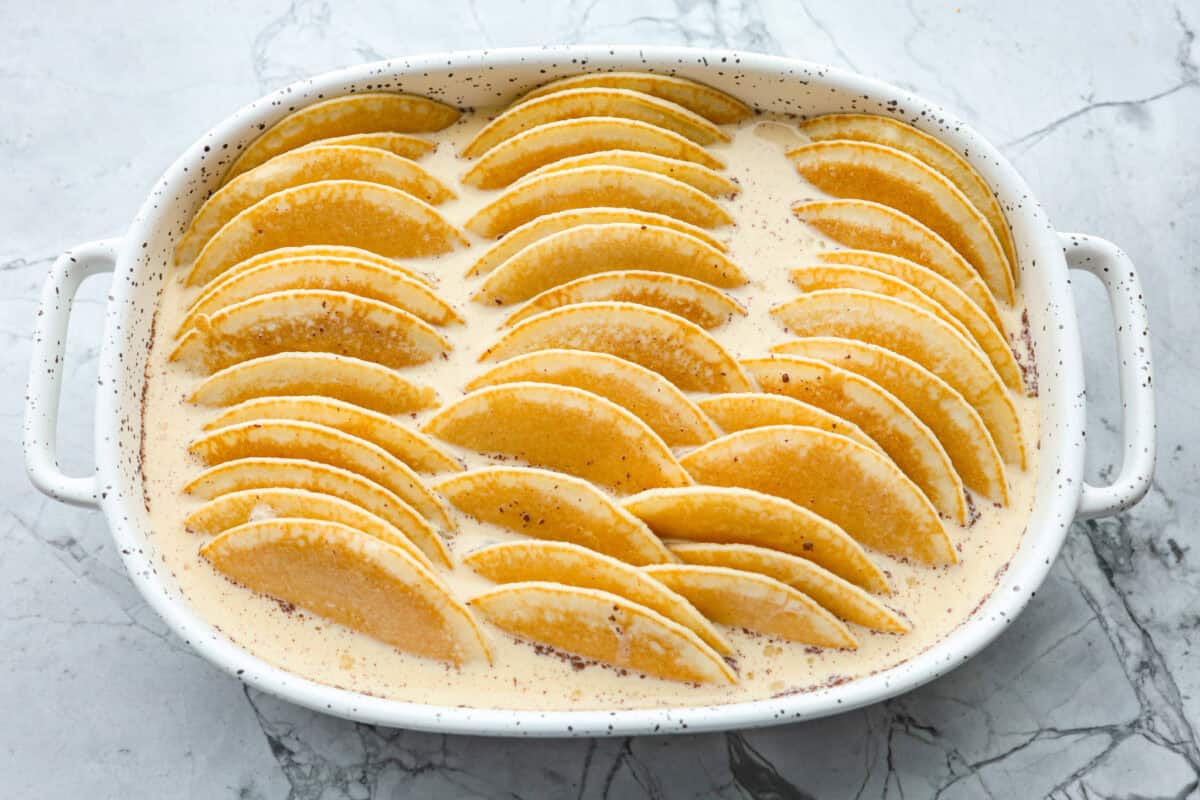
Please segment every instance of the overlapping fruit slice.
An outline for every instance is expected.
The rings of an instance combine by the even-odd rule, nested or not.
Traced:
[[[285,352],[240,362],[210,375],[189,397],[189,402],[209,406],[228,406],[255,398],[276,395],[319,395],[347,402],[385,414],[398,414],[426,409],[436,404],[436,394],[432,388],[417,384],[381,364],[332,353],[308,352]]]
[[[355,180],[328,180],[305,184],[271,194],[235,216],[209,239],[194,261],[186,281],[191,285],[206,283],[238,262],[272,249],[317,244],[359,247],[390,258],[440,255],[466,243],[462,235],[429,204],[391,186]]]
[[[836,197],[873,201],[897,209],[922,223],[942,237],[976,269],[995,295],[1010,305],[1015,300],[1015,292],[1011,270],[998,238],[987,220],[951,181],[918,159],[894,148],[862,141],[833,140],[806,144],[789,152],[788,156],[805,179],[823,191]]]
[[[715,438],[716,431],[709,419],[676,387],[658,373],[612,355],[586,351],[552,349],[529,353],[501,363],[475,378],[466,386],[469,391],[504,383],[524,382],[541,382],[573,387],[597,394],[625,408],[641,419],[670,446],[687,446],[701,444]]]
[[[809,265],[790,270],[791,282],[802,292],[847,288],[887,295],[916,306],[938,317],[960,333],[969,338],[971,334],[959,320],[933,299],[912,285],[898,278],[875,270],[843,265]]]
[[[825,337],[796,339],[776,347],[777,352],[822,360],[869,379],[895,396],[932,431],[944,448],[958,474],[969,488],[998,503],[1007,504],[1007,487],[1002,459],[979,413],[951,386],[917,363],[893,351],[860,341]]]
[[[250,271],[269,263],[305,259],[317,269],[329,263],[344,260],[363,261],[398,272],[425,285],[432,285],[429,277],[393,259],[354,246],[311,244],[298,246],[277,248],[265,251],[225,268],[218,274],[201,281],[192,269],[185,276],[185,284],[191,286],[202,285],[206,291],[216,283],[218,278],[223,279],[242,272]]]
[[[747,282],[744,272],[723,253],[700,240],[668,228],[627,223],[609,223],[594,225],[580,225],[543,238],[527,246],[506,260],[488,275],[473,297],[474,301],[492,305],[505,305],[526,300],[553,287],[593,274],[625,269],[642,269],[689,277],[719,287],[737,287]]]
[[[900,150],[920,160],[950,180],[986,218],[999,240],[1009,264],[1013,269],[1014,283],[1018,283],[1017,262],[1011,234],[998,200],[978,172],[962,157],[946,144],[908,124],[883,116],[863,114],[831,114],[817,117],[800,123],[799,129],[815,142],[832,139],[868,141]]]
[[[319,270],[343,261],[363,262],[390,270],[428,287],[433,286],[430,277],[396,260],[354,246],[309,244],[298,246],[277,248],[259,253],[242,261],[224,268],[219,273],[203,281],[198,280],[191,269],[184,276],[185,285],[201,286],[202,290],[197,300],[218,284],[242,273],[256,270],[266,265],[281,262],[303,261],[312,265],[313,270]]]
[[[410,467],[376,444],[327,426],[299,420],[268,419],[254,422],[238,423],[210,431],[193,441],[188,450],[209,466],[252,457],[303,459],[333,466],[361,475],[384,487],[408,503],[430,521],[444,529],[452,528],[442,503],[429,490]]]
[[[627,223],[668,228],[690,235],[723,252],[727,249],[725,245],[702,228],[682,221],[668,215],[628,208],[600,207],[590,208],[574,208],[547,214],[535,218],[508,233],[478,259],[467,273],[466,278],[486,274],[527,246],[546,237],[579,225],[590,225],[616,223]]]
[[[707,120],[674,103],[629,90],[598,87],[564,90],[544,95],[511,107],[486,125],[461,152],[464,157],[476,158],[495,146],[525,130],[556,121],[586,117],[609,117],[633,119],[675,132],[701,145],[728,140],[730,136]]]
[[[383,150],[402,157],[415,160],[420,159],[437,149],[437,145],[429,140],[407,134],[391,132],[376,132],[351,134],[320,139],[311,142],[302,147],[348,146],[370,147]]]
[[[429,98],[404,94],[371,92],[352,94],[321,101],[289,114],[253,141],[231,167],[225,179],[229,180],[283,152],[326,138],[380,132],[408,133],[437,131],[449,126],[459,117],[459,110]]]
[[[595,152],[569,157],[545,165],[527,175],[525,179],[531,179],[555,172],[586,167],[611,166],[642,170],[667,176],[687,184],[708,195],[718,197],[731,197],[741,192],[738,184],[710,167],[690,161],[656,154],[620,149]]]
[[[824,263],[842,265],[883,273],[906,283],[927,296],[962,324],[976,344],[983,350],[1008,387],[1019,392],[1025,391],[1022,373],[1007,339],[992,318],[958,287],[938,273],[906,259],[881,253],[857,250],[836,250],[821,254],[820,258]],[[877,291],[857,282],[859,273],[842,275],[839,279],[842,288],[857,288],[869,291]]]
[[[256,296],[220,309],[209,316],[198,316],[196,325],[180,339],[170,358],[191,368],[211,373],[242,361],[283,352],[329,352],[398,367],[424,363],[451,349],[448,341],[431,326],[412,314],[389,304],[345,292],[306,289],[280,291]]]
[[[235,424],[263,420],[298,420],[336,429],[355,437],[374,443],[418,472],[433,473],[460,471],[462,467],[454,457],[427,437],[405,426],[392,417],[333,398],[318,396],[284,396],[252,399],[230,407],[204,425],[204,430],[209,431]]]
[[[800,426],[769,426],[729,434],[688,453],[680,461],[698,483],[722,486],[739,486],[782,497],[811,510],[834,523],[864,545],[898,557],[934,566],[956,563],[956,552],[931,503],[914,483],[889,459],[843,436]]]
[[[260,295],[287,290],[312,289],[345,292],[380,301],[408,312],[433,325],[443,325],[461,322],[461,316],[426,284],[390,267],[359,259],[334,257],[295,257],[269,260],[251,269],[232,268],[214,280],[189,308],[178,330],[183,332],[196,325],[200,314],[211,315],[222,308]]]
[[[643,567],[646,572],[686,598],[706,616],[717,622],[815,646],[848,649],[857,649],[858,641],[842,621],[802,592],[791,586],[766,575],[718,566],[683,564],[664,564]]]
[[[749,545],[731,544],[688,543],[672,545],[672,551],[688,564],[712,566],[763,574],[798,590],[841,619],[875,630],[897,633],[907,632],[910,628],[900,617],[861,588],[833,574],[809,560],[774,550]]]
[[[732,216],[708,195],[678,180],[642,170],[613,166],[594,166],[554,172],[518,182],[473,215],[464,226],[480,236],[495,237],[504,234],[541,216],[566,210],[603,206],[625,208],[662,214],[706,229],[732,224]]]
[[[730,433],[751,428],[779,425],[796,425],[816,428],[845,436],[883,454],[882,448],[855,424],[824,409],[781,394],[766,394],[759,392],[742,392],[717,395],[699,400],[697,404],[703,412],[725,432]]]
[[[851,421],[864,430],[921,489],[939,511],[961,524],[966,522],[966,506],[962,482],[945,450],[933,432],[897,397],[873,381],[859,374],[824,361],[792,356],[743,360],[743,365],[764,391],[788,396],[819,407]]]
[[[1002,323],[994,297],[979,275],[965,259],[939,236],[916,220],[888,206],[861,200],[828,200],[803,203],[792,208],[796,216],[834,241],[848,248],[879,252],[904,258],[926,267],[941,275],[961,289],[1002,329]]]
[[[728,392],[750,390],[750,383],[739,365],[715,339],[700,327],[674,314],[637,304],[618,302],[591,302],[566,306],[531,317],[517,324],[481,356],[482,361],[496,361],[539,350],[558,348],[609,353],[657,372],[684,391]]]
[[[529,300],[505,320],[503,324],[507,328],[527,318],[562,306],[588,302],[619,301],[654,307],[684,318],[705,329],[717,328],[736,316],[745,316],[745,310],[732,298],[702,281],[678,275],[644,270],[617,270],[582,277],[547,290]]]
[[[206,242],[223,226],[238,214],[271,194],[305,184],[329,180],[354,180],[371,182],[392,187],[436,205],[455,196],[446,186],[414,162],[377,148],[354,146],[312,146],[279,155],[227,183],[207,200],[193,218],[176,249],[176,264],[187,264],[194,260]]]
[[[407,653],[456,664],[491,659],[490,649],[471,613],[428,568],[399,548],[341,523],[287,518],[249,522],[228,530],[201,547],[200,553],[218,570],[242,585],[293,604],[385,642]]]
[[[723,656],[733,651],[725,637],[685,599],[634,566],[572,543],[534,540],[506,542],[495,544],[467,554],[463,558],[464,563],[474,571],[497,583],[511,583],[527,581],[549,582],[595,589],[618,595],[652,610],[692,630],[711,647]]]
[[[685,485],[691,481],[662,439],[632,412],[600,396],[574,387],[528,382],[518,382],[482,388],[440,409],[425,424],[424,429],[437,438],[484,454],[499,454],[582,477],[614,491],[628,493],[652,487]]]
[[[771,314],[793,334],[800,336],[828,336],[855,339],[897,352],[925,367],[958,391],[980,414],[1006,462],[1025,467],[1025,447],[1015,407],[1000,378],[982,352],[963,336],[937,317],[910,304],[882,295],[854,290],[826,290],[803,295],[772,309]]]
[[[469,604],[494,625],[519,638],[548,645],[562,651],[663,679],[696,683],[733,684],[737,678],[725,661],[692,630],[646,607],[609,592],[546,582],[520,582],[500,585],[471,599]]]
[[[186,494],[209,500],[236,493],[270,490],[293,489],[337,497],[385,520],[410,540],[435,564],[449,567],[450,557],[447,547],[428,520],[401,498],[385,487],[355,472],[328,464],[296,458],[279,458],[254,456],[225,462],[209,468],[186,485],[183,490]]]
[[[527,130],[489,149],[461,179],[464,184],[483,189],[501,188],[543,166],[563,159],[599,151],[618,150],[641,152],[693,162],[709,168],[722,168],[722,162],[695,143],[675,132],[636,120],[610,117],[586,117],[544,124]]]
[[[184,519],[185,529],[199,534],[214,535],[248,522],[271,518],[300,518],[337,522],[373,536],[391,545],[398,547],[423,564],[432,567],[432,562],[411,540],[390,523],[354,503],[333,495],[293,488],[270,487],[272,488],[241,490],[219,495],[191,513]]]
[[[753,112],[749,106],[731,95],[699,82],[675,76],[638,72],[621,72],[617,71],[570,76],[547,83],[527,93],[520,102],[568,89],[600,87],[624,89],[651,95],[677,104],[717,124],[735,123],[750,116]]]
[[[891,589],[882,571],[870,558],[860,544],[837,525],[806,508],[781,497],[739,487],[711,485],[649,490],[625,499],[621,505],[662,538],[714,544],[742,544],[775,550],[806,559],[872,592],[888,593]]]
[[[675,559],[649,528],[590,482],[550,470],[520,467],[490,467],[452,475],[441,480],[435,488],[457,509],[473,518],[534,538],[574,543],[633,565],[668,562]]]

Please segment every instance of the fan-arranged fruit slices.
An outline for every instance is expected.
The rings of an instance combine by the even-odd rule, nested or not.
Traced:
[[[601,72],[551,81],[501,108],[461,111],[434,99],[372,90],[298,106],[241,148],[175,242],[151,354],[142,432],[147,504],[163,559],[199,612],[245,648],[304,677],[405,700],[498,707],[564,708],[731,702],[837,683],[912,658],[970,615],[1019,544],[1031,500],[1037,439],[1032,354],[1021,348],[1020,263],[999,202],[966,159],[935,137],[892,118],[847,113],[796,121],[754,112],[737,98],[680,76]]]

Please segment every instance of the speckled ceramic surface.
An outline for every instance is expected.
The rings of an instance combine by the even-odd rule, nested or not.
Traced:
[[[246,107],[202,137],[165,173],[118,246],[100,362],[97,407],[97,494],[132,577],[147,600],[187,644],[246,683],[305,706],[365,722],[458,733],[577,736],[728,729],[819,717],[890,697],[931,680],[967,660],[1012,622],[1044,579],[1079,505],[1084,461],[1085,404],[1081,356],[1062,243],[1020,177],[992,147],[944,111],[894,87],[819,65],[746,53],[658,48],[552,48],[439,55],[379,62],[298,82]],[[144,361],[167,258],[187,220],[242,146],[284,114],[319,99],[357,91],[396,90],[428,95],[462,107],[506,101],[536,84],[565,74],[604,69],[650,70],[699,79],[733,93],[760,109],[808,116],[839,111],[863,111],[901,118],[944,140],[973,162],[995,189],[1013,225],[1033,340],[1039,359],[1041,438],[1038,450],[1039,492],[1023,545],[994,592],[971,621],[933,649],[901,666],[835,687],[758,702],[690,709],[547,713],[437,707],[386,701],[314,684],[282,672],[246,654],[192,614],[167,575],[159,574],[153,546],[147,540],[138,469],[141,446],[138,420]],[[1089,252],[1103,262],[1100,270],[1121,270],[1127,282],[1112,281],[1115,304],[1137,319],[1136,278],[1118,253],[1096,246]],[[59,265],[66,280],[110,256],[94,247]],[[1131,373],[1147,333],[1144,324],[1122,334]],[[1143,463],[1140,475],[1126,475],[1126,503],[1136,499],[1149,477]],[[1146,388],[1132,379],[1130,399],[1146,410]],[[79,499],[87,487],[74,482],[58,494]],[[1121,498],[1093,498],[1091,511],[1101,512]],[[53,417],[55,408],[34,407],[31,422]],[[64,303],[59,291],[48,296],[52,308]],[[32,403],[39,401],[36,368]],[[1152,457],[1146,440],[1135,443]],[[1069,252],[1085,246],[1067,241]]]

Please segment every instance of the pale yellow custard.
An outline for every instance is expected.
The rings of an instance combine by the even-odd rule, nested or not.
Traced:
[[[737,702],[802,691],[873,673],[915,657],[965,622],[992,590],[1019,546],[1034,499],[1038,434],[1037,399],[1012,393],[1031,465],[1027,470],[1007,467],[1010,501],[1004,509],[975,496],[976,518],[968,528],[944,522],[960,558],[957,565],[936,568],[906,563],[876,552],[870,554],[889,576],[895,593],[880,599],[912,625],[908,634],[877,633],[851,625],[860,645],[856,651],[824,650],[726,628],[738,677],[736,685],[694,685],[651,678],[556,655],[515,639],[481,621],[494,650],[494,663],[472,662],[458,668],[400,653],[389,646],[297,608],[289,609],[230,582],[198,554],[204,537],[185,531],[182,519],[202,503],[180,491],[203,467],[186,449],[217,410],[190,405],[185,399],[203,378],[168,360],[180,321],[199,290],[169,276],[159,311],[146,379],[143,470],[154,546],[198,614],[243,648],[267,662],[314,681],[382,697],[437,705],[536,709],[637,708]],[[807,141],[790,119],[759,115],[725,129],[733,141],[707,146],[742,190],[736,197],[720,199],[736,223],[710,232],[728,244],[728,255],[751,279],[747,285],[727,291],[748,312],[710,331],[736,359],[756,357],[789,338],[767,313],[770,308],[799,294],[788,273],[834,245],[792,215],[794,203],[824,196],[800,177],[784,151]],[[464,231],[472,246],[435,258],[405,260],[404,264],[432,277],[437,293],[454,307],[466,323],[438,328],[453,346],[447,358],[402,370],[405,376],[435,388],[442,405],[462,396],[465,384],[483,370],[478,356],[499,337],[498,324],[514,310],[470,302],[482,279],[463,277],[490,243]],[[426,136],[440,146],[419,162],[458,195],[437,208],[456,228],[499,193],[463,186],[459,180],[472,163],[456,155],[495,112],[485,110],[468,113],[448,129]],[[517,537],[454,512],[459,531],[448,543],[457,564],[452,572],[438,571],[464,601],[492,585],[460,564],[457,556],[489,543]],[[1005,331],[1020,349],[1022,297],[1014,307],[1000,306]],[[468,469],[489,463],[480,454],[454,449]],[[414,428],[433,411],[412,415]],[[1022,362],[1032,363],[1032,354],[1018,350]]]

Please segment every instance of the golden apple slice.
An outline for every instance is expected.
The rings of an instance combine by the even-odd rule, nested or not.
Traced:
[[[813,185],[832,196],[872,201],[894,208],[921,222],[939,235],[974,267],[997,297],[1011,305],[1015,299],[1015,290],[1009,265],[999,241],[987,220],[951,181],[916,158],[893,148],[861,141],[834,140],[806,144],[789,152],[788,156],[801,174]]]
[[[298,518],[336,522],[353,528],[401,549],[426,566],[432,567],[432,562],[412,541],[389,522],[353,503],[333,495],[292,488],[272,487],[237,491],[218,496],[189,514],[184,521],[185,529],[191,532],[213,536],[248,522],[274,518]]]
[[[774,352],[822,360],[869,379],[891,393],[913,412],[936,436],[952,462],[957,473],[968,487],[995,502],[1007,505],[1008,495],[1003,460],[979,413],[951,386],[917,363],[895,352],[860,341],[827,337],[811,337],[790,341],[774,348]]]
[[[886,455],[880,446],[851,421],[816,406],[779,394],[767,394],[759,392],[721,394],[699,400],[697,404],[726,434],[747,429],[775,425],[796,425],[816,428],[848,437],[882,454]]]
[[[570,89],[600,87],[624,89],[654,96],[677,104],[717,124],[735,123],[750,116],[753,112],[749,106],[731,95],[704,84],[680,77],[639,72],[603,72],[565,77],[545,84],[527,93],[519,102],[523,102],[552,93]]]
[[[470,600],[469,605],[493,624],[517,638],[546,645],[558,650],[662,679],[695,683],[733,684],[737,677],[723,659],[694,632],[650,609],[609,592],[546,582],[521,582],[501,585]]]
[[[1013,274],[1014,284],[1019,284],[1016,255],[1010,230],[998,200],[982,177],[967,161],[947,145],[936,138],[900,121],[883,116],[863,114],[829,114],[799,123],[799,129],[815,142],[833,139],[867,141],[901,150],[920,160],[949,179],[985,217],[997,236]]]
[[[175,250],[176,264],[188,264],[194,260],[204,245],[218,230],[238,214],[271,194],[300,185],[329,180],[358,180],[389,186],[436,205],[454,197],[454,193],[432,175],[412,161],[376,148],[353,146],[312,146],[282,154],[231,180],[209,198],[196,213]]]
[[[233,217],[210,238],[193,262],[186,280],[189,285],[206,283],[239,262],[266,251],[278,248],[318,244],[351,246],[369,250],[390,259],[440,255],[466,243],[461,234],[428,203],[392,187],[358,180],[328,180],[305,184],[271,194]]]
[[[784,498],[732,486],[693,486],[681,488],[649,490],[625,499],[621,505],[662,538],[717,544],[742,544],[771,549],[804,558],[872,592],[890,593],[891,589],[883,572],[871,559],[860,544],[834,523]]]
[[[739,185],[710,167],[690,161],[661,155],[630,150],[613,149],[568,157],[545,165],[529,173],[523,180],[555,172],[578,168],[600,166],[615,166],[646,171],[667,176],[687,184],[713,197],[733,197],[741,191]]]
[[[956,551],[931,502],[890,459],[843,436],[800,426],[769,426],[729,434],[688,453],[680,461],[698,483],[720,486],[738,486],[782,497],[807,508],[834,523],[864,545],[898,557],[936,566],[956,563]]]
[[[531,317],[517,324],[480,357],[480,361],[496,361],[539,350],[552,349],[573,349],[608,353],[656,371],[684,391],[728,392],[750,390],[750,382],[732,356],[706,331],[681,317],[647,306],[618,302],[592,302],[566,306]]]
[[[330,353],[303,353],[285,352],[241,362],[210,375],[189,397],[189,402],[209,406],[228,406],[255,398],[274,395],[321,395],[351,403],[385,414],[398,414],[422,410],[437,405],[434,389],[410,381],[387,367],[371,362]]]
[[[802,292],[807,292],[842,288],[855,289],[891,296],[919,307],[938,317],[969,339],[972,335],[961,322],[935,300],[914,286],[896,277],[871,269],[840,265],[806,265],[790,271],[791,282]]]
[[[226,177],[227,181],[281,153],[327,138],[359,134],[388,132],[401,133],[431,132],[443,129],[458,119],[459,110],[426,97],[393,93],[369,92],[352,94],[321,101],[305,107],[283,118],[251,143],[231,167]]]
[[[552,582],[610,592],[654,611],[692,630],[711,647],[721,655],[728,655],[733,651],[725,637],[685,599],[634,566],[572,543],[534,540],[505,542],[489,546],[464,555],[463,562],[474,571],[497,583],[532,581]]]
[[[1003,330],[1003,325],[995,299],[987,286],[967,261],[938,235],[912,218],[894,209],[875,203],[859,200],[835,200],[803,203],[792,208],[796,216],[829,238],[847,248],[878,252],[907,259],[926,267],[946,278],[961,289]]]
[[[682,181],[643,170],[614,166],[593,166],[555,172],[517,182],[472,216],[464,227],[483,237],[497,237],[542,216],[567,210],[601,206],[618,207],[662,214],[706,229],[732,224],[732,216],[709,196]]]
[[[383,150],[408,159],[418,160],[436,150],[437,144],[429,140],[407,134],[388,132],[376,132],[345,135],[316,140],[302,147],[351,146],[371,147]]]
[[[462,467],[455,457],[424,435],[407,427],[392,417],[329,397],[313,396],[283,396],[252,399],[230,407],[203,426],[206,431],[246,422],[266,420],[298,420],[330,427],[377,445],[418,472],[434,474],[461,471]]]
[[[849,420],[862,428],[921,489],[939,511],[960,524],[966,524],[967,513],[962,481],[944,448],[932,431],[897,397],[875,382],[847,369],[820,360],[789,355],[746,360],[741,363],[764,391],[785,395],[824,409]]]
[[[462,321],[461,317],[427,285],[396,270],[363,260],[321,257],[315,258],[301,257],[269,261],[251,269],[231,269],[212,282],[190,307],[178,329],[182,333],[195,326],[200,314],[211,315],[223,308],[264,294],[297,289],[316,289],[344,292],[379,301],[408,312],[428,323],[439,326]]]
[[[275,519],[250,522],[228,530],[200,548],[201,555],[223,574],[247,588],[288,602],[382,641],[407,653],[456,664],[491,659],[490,649],[470,611],[452,595],[449,589],[425,566],[404,551],[367,534],[340,523],[303,519]]]
[[[458,510],[478,520],[538,539],[573,543],[635,566],[673,561],[674,557],[647,526],[615,503],[610,496],[585,480],[549,470],[521,467],[491,467],[455,474],[441,479],[435,487]]]
[[[843,622],[799,590],[765,575],[722,567],[685,564],[648,565],[642,569],[687,599],[706,616],[719,623],[820,647],[856,649],[859,643]]]
[[[1008,387],[1019,392],[1026,392],[1023,375],[1009,342],[1002,331],[983,310],[960,289],[947,279],[925,267],[897,256],[858,250],[838,250],[821,254],[819,259],[823,262],[867,269],[886,274],[910,284],[935,301],[965,327],[969,335],[987,356]],[[862,288],[868,291],[876,291],[862,286],[848,285],[843,288]]]
[[[727,249],[725,244],[700,227],[683,222],[667,215],[627,208],[597,207],[569,209],[537,217],[508,233],[480,257],[465,275],[471,277],[487,274],[520,250],[543,238],[578,225],[618,223],[628,223],[669,228],[692,236],[723,252]]]
[[[674,103],[628,90],[598,87],[557,91],[510,107],[485,126],[461,152],[464,157],[473,159],[523,131],[552,122],[585,117],[611,117],[632,119],[675,132],[701,145],[730,140],[728,134],[703,118]]]
[[[861,588],[839,577],[808,560],[774,550],[747,545],[731,544],[688,543],[672,545],[671,550],[687,564],[718,567],[762,574],[796,589],[839,618],[875,630],[896,633],[908,632],[910,628],[898,615]]]
[[[207,432],[192,442],[187,450],[209,466],[252,457],[299,459],[334,466],[362,476],[384,487],[409,504],[434,524],[446,529],[452,528],[445,508],[411,468],[377,445],[333,428],[305,421],[271,419],[253,422],[238,423]]]
[[[401,273],[410,278],[427,285],[433,284],[429,277],[395,260],[357,247],[334,245],[314,245],[286,247],[265,251],[228,267],[205,281],[193,280],[195,276],[190,271],[185,278],[185,285],[202,285],[205,292],[218,282],[239,273],[253,270],[266,264],[283,261],[303,260],[313,265],[316,270],[329,263],[344,260],[363,261]]]
[[[667,228],[626,223],[609,223],[594,225],[579,225],[541,239],[520,250],[487,275],[482,286],[473,294],[473,300],[489,305],[506,305],[526,300],[542,292],[588,275],[624,269],[639,269],[689,277],[715,286],[728,288],[744,285],[747,277],[725,254],[700,240]]]
[[[1001,379],[982,352],[963,336],[933,315],[908,303],[882,295],[854,290],[825,290],[804,295],[772,309],[771,315],[796,336],[829,336],[860,340],[899,353],[925,367],[958,391],[980,414],[1006,462],[1025,468],[1025,444],[1014,404]]]
[[[527,130],[500,143],[482,155],[462,179],[463,184],[483,189],[501,188],[543,166],[563,159],[599,151],[622,150],[642,152],[693,162],[709,168],[723,168],[722,162],[688,139],[674,132],[636,120],[610,117],[583,117],[544,124]]]
[[[628,493],[654,487],[684,485],[691,482],[663,440],[630,411],[598,395],[572,387],[530,382],[521,382],[481,388],[440,409],[425,424],[423,430],[444,441],[485,454],[499,454],[578,476],[617,492]]]
[[[709,419],[676,387],[659,374],[641,366],[605,353],[571,350],[552,349],[533,352],[499,363],[467,384],[468,391],[504,383],[521,382],[541,382],[574,387],[599,395],[625,408],[641,419],[670,446],[688,446],[701,444],[715,438],[716,431]]]
[[[643,270],[618,270],[585,276],[547,290],[530,299],[504,321],[503,326],[509,327],[529,317],[563,306],[587,302],[620,301],[654,307],[684,318],[705,329],[717,328],[736,316],[745,316],[746,312],[738,303],[726,294],[704,282],[683,276]]]
[[[237,493],[292,489],[333,496],[352,504],[388,522],[416,545],[431,561],[441,566],[451,566],[449,550],[429,521],[410,505],[390,490],[367,478],[343,468],[307,460],[258,456],[228,461],[207,469],[184,487],[184,494],[210,500]]]
[[[197,318],[197,325],[181,338],[168,358],[191,368],[211,373],[243,361],[284,352],[327,352],[378,362],[390,367],[410,366],[427,362],[450,350],[450,344],[434,328],[410,313],[385,303],[344,292],[306,289],[274,292],[250,298]]]

